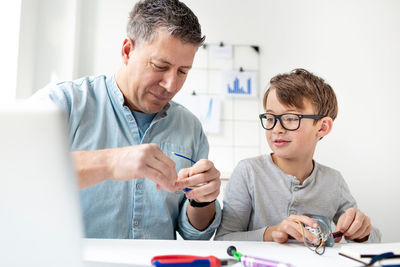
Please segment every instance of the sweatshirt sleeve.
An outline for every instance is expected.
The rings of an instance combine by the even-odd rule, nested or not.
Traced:
[[[348,186],[344,179],[342,177],[340,187],[341,202],[337,211],[333,219],[333,220],[336,225],[340,217],[347,209],[352,208],[352,207],[357,209],[357,204],[354,198],[351,194]],[[364,243],[377,243],[381,242],[381,233],[378,228],[373,227],[372,232],[371,230],[368,240]],[[347,242],[356,242],[351,240],[347,240]]]
[[[221,224],[218,229],[216,235],[215,240],[229,240],[252,241],[263,241],[263,237],[266,227],[249,231],[248,232],[250,217],[253,211],[252,202],[253,195],[254,190],[251,189],[254,185],[251,179],[250,174],[247,169],[246,162],[241,160],[235,169],[227,185],[224,196],[222,218]]]

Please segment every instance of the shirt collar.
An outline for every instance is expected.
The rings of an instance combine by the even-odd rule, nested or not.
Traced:
[[[272,167],[285,176],[292,180],[292,182],[300,183],[300,182],[295,176],[288,174],[283,171],[273,162],[271,154],[273,154],[271,153],[269,154],[267,154],[266,159]],[[313,161],[314,167],[312,172],[304,181],[302,185],[303,186],[305,186],[313,182],[315,179],[317,171],[319,165],[318,164],[314,159]]]

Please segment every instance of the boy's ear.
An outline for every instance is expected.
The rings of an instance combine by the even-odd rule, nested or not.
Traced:
[[[127,65],[130,55],[130,52],[133,51],[135,46],[133,40],[128,37],[127,36],[124,40],[121,51],[121,55],[122,59],[124,65]]]
[[[331,117],[325,117],[320,120],[320,127],[317,134],[318,139],[320,139],[325,136],[329,134],[332,129],[333,125],[333,121]]]

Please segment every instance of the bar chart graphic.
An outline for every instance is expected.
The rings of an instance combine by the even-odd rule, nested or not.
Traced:
[[[224,75],[222,79],[224,84],[224,90],[226,95],[237,97],[250,97],[252,98],[257,97],[257,93],[255,89],[256,77],[256,72],[251,72],[229,71],[224,71],[222,75]]]
[[[231,94],[244,94],[251,95],[251,78],[247,79],[247,86],[246,91],[243,86],[241,87],[239,83],[239,79],[236,77],[233,84],[233,89],[228,83],[228,93]]]

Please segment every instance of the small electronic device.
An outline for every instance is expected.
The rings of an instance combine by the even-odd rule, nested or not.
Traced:
[[[320,239],[320,241],[324,241],[325,245],[325,246],[332,247],[334,244],[334,239],[332,235],[332,231],[330,225],[331,222],[326,217],[317,215],[305,215],[311,218],[318,223],[318,228],[313,228],[309,226],[305,226],[305,229],[309,230],[312,233]]]
[[[325,246],[332,247],[334,244],[334,238],[341,235],[338,233],[332,233],[331,226],[331,221],[327,218],[323,216],[318,215],[304,214],[304,215],[309,217],[319,224],[317,228],[313,228],[300,222],[298,223],[301,225],[303,237],[304,244],[309,248],[317,253],[317,254],[322,255],[325,251]],[[316,236],[319,240],[319,244],[314,244],[305,238],[304,229],[309,231]]]

